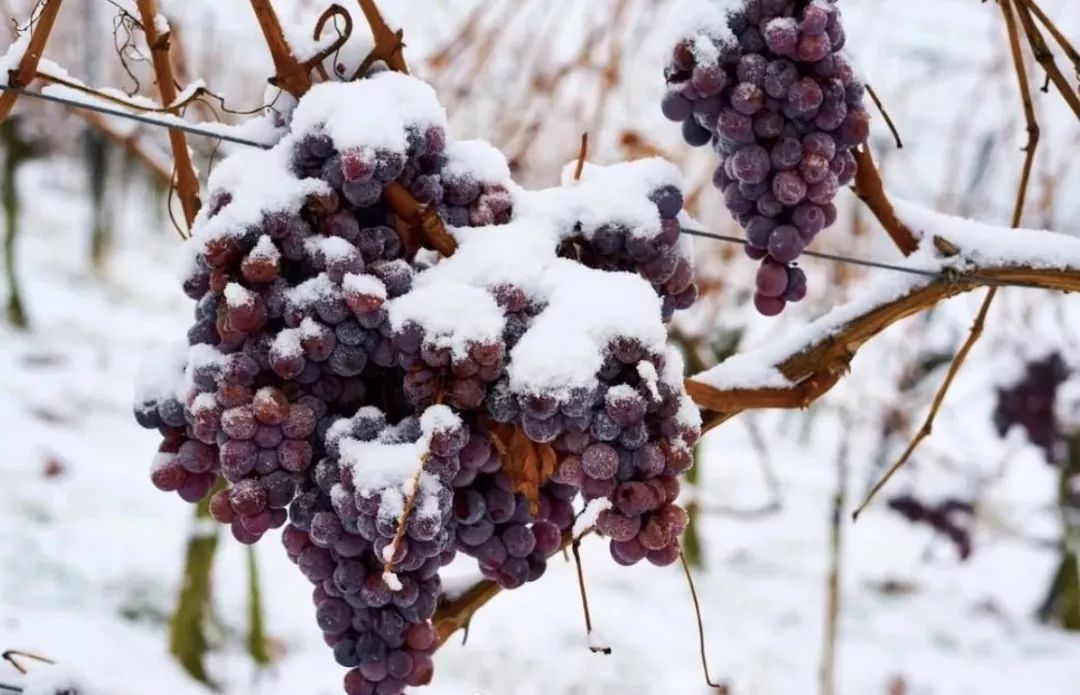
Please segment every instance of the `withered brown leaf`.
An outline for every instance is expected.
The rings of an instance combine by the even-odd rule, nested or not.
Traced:
[[[512,491],[522,494],[529,500],[531,510],[534,514],[538,511],[539,489],[553,474],[558,463],[557,454],[549,444],[538,444],[529,440],[521,429],[508,425],[493,425],[488,428],[493,444],[503,460],[503,472],[510,478]]]

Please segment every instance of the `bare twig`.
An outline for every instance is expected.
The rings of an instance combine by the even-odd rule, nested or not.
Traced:
[[[351,15],[341,5],[333,4],[327,8],[319,18],[313,31],[313,39],[318,42],[321,38],[322,32],[327,22],[334,20],[334,25],[338,32],[338,38],[327,47],[308,60],[307,64],[317,70],[324,81],[330,80],[330,75],[322,64],[327,57],[337,54],[351,36],[353,29],[353,21]],[[344,29],[337,29],[336,19],[341,18],[344,23]]]
[[[0,659],[8,662],[18,671],[23,674],[29,672],[18,661],[16,657],[23,659],[27,659],[51,665],[56,664],[53,660],[43,656],[19,650],[6,650],[0,655]]]
[[[1025,204],[1035,155],[1040,138],[1040,129],[1035,115],[1027,73],[1022,54],[1018,29],[1011,9],[1011,0],[1000,0],[1005,21],[1024,114],[1028,138],[1024,148],[1025,158],[1013,211],[1012,226],[1019,228]]]
[[[874,485],[852,515],[852,519],[856,520],[877,494],[891,478],[909,459],[921,442],[932,434],[933,424],[948,391],[971,350],[982,334],[987,314],[992,304],[997,288],[991,288],[988,293],[971,328],[967,339],[951,363],[945,379],[936,393],[927,416],[915,437],[911,440],[902,455]]]
[[[25,87],[31,82],[35,74],[61,5],[61,0],[46,0],[42,9],[38,20],[34,26],[27,48],[19,62],[18,66],[7,75],[0,75],[0,79],[5,80],[7,84],[16,87]],[[0,124],[4,121],[10,113],[15,104],[18,95],[14,92],[6,91],[0,95]]]
[[[1080,96],[1073,88],[1057,66],[1053,53],[1049,48],[1041,32],[1035,22],[1027,5],[1022,2],[1016,2],[1015,9],[1036,60],[1046,72],[1047,80],[1054,84],[1076,116],[1080,120]],[[1006,3],[1002,2],[1003,8]]]
[[[826,582],[826,607],[824,645],[819,672],[821,695],[834,695],[836,688],[835,680],[838,632],[841,600],[841,573],[843,553],[843,525],[841,521],[846,501],[846,491],[848,479],[848,459],[850,452],[851,428],[850,418],[845,418],[844,427],[845,435],[836,459],[836,479],[831,512],[829,518],[829,569]]]
[[[922,425],[901,456],[885,474],[871,489],[864,500],[853,513],[854,521],[890,479],[909,459],[921,442],[931,435],[934,421],[948,391],[961,367],[972,349],[982,335],[987,315],[996,297],[998,288],[992,286],[986,295],[966,340],[951,363],[945,379],[936,393],[929,411]],[[1020,46],[1018,30],[1012,12],[1012,0],[999,0],[1005,21],[1027,125],[1028,139],[1025,149],[1026,153],[1012,218],[1012,227],[1019,227],[1022,217],[1035,154],[1039,139],[1039,129],[1034,113],[1028,81]]]
[[[150,48],[157,83],[163,106],[170,107],[176,101],[177,95],[169,51],[169,32],[159,34],[155,21],[158,12],[155,0],[136,0],[147,42]],[[199,197],[199,185],[184,133],[176,129],[169,129],[169,138],[174,160],[174,167],[176,175],[176,188],[188,229],[192,226],[201,204]],[[179,115],[180,111],[179,107],[172,107],[169,112]]]
[[[1074,66],[1074,70],[1080,75],[1080,52],[1071,43],[1065,35],[1034,0],[1018,0],[1032,12],[1039,21],[1043,24]]]
[[[444,644],[457,630],[465,628],[469,623],[476,611],[497,595],[502,590],[497,583],[485,580],[476,583],[465,592],[453,600],[441,603],[438,608],[433,620],[439,644]]]

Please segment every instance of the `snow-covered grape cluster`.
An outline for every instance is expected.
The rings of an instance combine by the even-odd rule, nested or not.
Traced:
[[[684,139],[693,146],[712,145],[720,160],[712,181],[723,193],[725,204],[746,232],[746,254],[762,262],[756,279],[755,306],[763,315],[778,315],[788,302],[798,302],[806,295],[806,275],[794,263],[809,243],[836,219],[834,200],[839,187],[853,180],[857,165],[852,150],[869,136],[869,115],[863,104],[864,90],[843,50],[845,36],[837,0],[742,0],[716,8],[718,23],[676,44],[666,71],[668,87],[662,101],[662,111],[670,120],[681,121]]]
[[[582,177],[539,192],[514,186],[505,158],[485,142],[447,140],[444,113],[430,88],[411,77],[383,71],[357,83],[318,84],[292,111],[289,133],[271,150],[239,152],[220,163],[211,176],[209,202],[195,224],[184,290],[197,304],[183,349],[164,352],[136,397],[136,420],[164,435],[151,475],[155,485],[192,503],[209,498],[209,513],[243,543],[255,543],[270,529],[281,528],[286,552],[313,585],[316,620],[345,675],[347,695],[393,694],[429,682],[439,636],[432,621],[442,594],[440,569],[461,555],[473,559],[483,577],[511,589],[541,577],[549,557],[565,544],[586,501],[617,562],[673,563],[687,518],[675,502],[701,423],[682,386],[682,358],[666,346],[665,321],[697,298],[686,242],[680,234],[681,180],[675,167],[656,159],[606,167],[586,166]],[[450,257],[423,247],[416,208],[437,211],[457,244]]]

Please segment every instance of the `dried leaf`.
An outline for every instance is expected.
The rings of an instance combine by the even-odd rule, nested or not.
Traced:
[[[489,429],[493,444],[503,459],[503,472],[510,478],[512,491],[522,494],[529,500],[531,510],[534,514],[538,511],[539,489],[553,474],[558,461],[554,450],[549,444],[535,444],[520,429],[504,425],[495,425]]]

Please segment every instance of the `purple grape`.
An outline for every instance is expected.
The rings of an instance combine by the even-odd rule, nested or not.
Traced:
[[[789,274],[786,266],[771,260],[765,260],[759,268],[756,278],[757,293],[765,297],[774,298],[783,296],[788,287],[789,281]]]
[[[770,257],[782,264],[787,264],[796,259],[802,252],[805,247],[805,243],[795,226],[783,225],[774,229],[769,238],[768,250]]]

